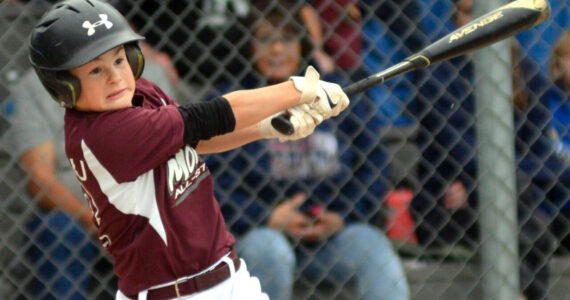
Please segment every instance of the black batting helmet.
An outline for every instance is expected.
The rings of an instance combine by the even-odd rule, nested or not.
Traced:
[[[106,52],[120,45],[124,45],[128,61],[136,80],[141,76],[144,66],[144,57],[138,45],[138,41],[145,38],[135,33],[124,17],[110,4],[96,0],[66,0],[55,4],[40,20],[32,32],[30,42],[30,62],[35,69],[43,85],[60,105],[69,108],[74,106],[81,92],[81,86],[79,80],[70,74],[68,70],[84,65]]]

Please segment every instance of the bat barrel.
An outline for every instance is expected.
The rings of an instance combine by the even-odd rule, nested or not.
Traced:
[[[529,28],[541,23],[549,17],[550,13],[550,7],[547,1],[543,0],[518,0],[505,5],[486,14],[457,29],[406,60],[413,60],[419,57],[427,61],[423,66],[426,66],[464,54],[489,45],[517,34]]]
[[[419,52],[407,58],[403,61],[383,71],[370,76],[348,86],[343,89],[349,97],[369,89],[390,79],[413,70],[424,68],[434,63],[449,59],[486,46],[521,32],[546,20],[550,15],[550,4],[545,0],[517,0],[505,5],[490,12],[457,29]],[[284,134],[290,135],[295,132],[287,114],[281,114],[280,116],[273,118],[271,123],[275,129]]]

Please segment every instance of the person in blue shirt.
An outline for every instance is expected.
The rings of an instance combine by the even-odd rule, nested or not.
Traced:
[[[476,75],[471,56],[467,54],[433,66],[429,69],[431,76],[420,88],[419,100],[415,104],[415,113],[420,122],[422,131],[418,140],[419,149],[423,149],[419,175],[422,188],[412,201],[412,211],[417,225],[416,232],[421,244],[430,247],[442,247],[446,249],[460,245],[476,250],[480,245],[478,231],[477,184],[478,174],[476,158],[476,119],[474,82]],[[532,174],[526,174],[517,168],[517,206],[518,214],[521,288],[521,292],[528,300],[545,298],[548,290],[548,261],[552,246],[552,238],[545,233],[546,229],[542,214],[536,210],[538,201],[528,182]],[[526,106],[534,102],[548,84],[541,74],[539,65],[520,51],[516,43],[513,43],[513,100],[515,104],[514,117],[520,120],[517,124],[518,132],[524,131],[526,126],[523,122]],[[439,3],[454,4],[456,9],[451,9],[453,24],[445,23],[443,33],[434,35],[433,40],[455,28],[461,27],[472,20],[471,10],[472,0],[456,0],[454,1],[431,1],[430,5],[437,7]],[[517,154],[525,153],[525,145],[520,138],[516,140]],[[424,21],[425,32],[429,35],[432,29],[430,15]]]
[[[323,280],[341,286],[353,279],[362,299],[409,299],[409,290],[400,261],[384,233],[368,223],[378,214],[386,192],[387,157],[380,146],[380,139],[373,134],[379,125],[374,115],[374,104],[355,96],[351,101],[351,106],[335,121],[324,121],[311,136],[302,140],[282,143],[276,140],[251,143],[238,150],[210,156],[207,163],[218,184],[216,193],[231,230],[238,236],[238,251],[247,261],[252,274],[260,279],[263,289],[273,299],[291,299],[294,281],[297,275],[315,286]],[[252,23],[245,25],[253,30],[253,40],[245,52],[247,56],[254,58],[254,70],[240,81],[241,88],[254,88],[295,75],[304,68],[311,51],[311,44],[306,39],[306,30],[298,16],[291,17],[282,7],[277,6],[264,11],[261,18],[248,18]],[[335,74],[323,75],[327,81],[335,81]],[[222,93],[230,87],[220,87]]]
[[[416,221],[416,233],[421,243],[430,246],[441,247],[460,243],[471,248],[476,247],[477,239],[477,211],[473,209],[476,199],[475,126],[475,107],[472,86],[474,79],[474,70],[470,55],[464,55],[438,64],[429,69],[430,74],[419,88],[418,98],[413,109],[421,127],[417,140],[418,148],[422,150],[422,157],[418,172],[419,180],[423,185],[412,201],[412,212]],[[454,29],[464,25],[471,20],[471,0],[457,2],[455,12],[449,21],[438,27],[442,32],[430,31],[437,26],[431,26],[431,15],[426,16],[422,28],[430,39],[435,40]],[[436,7],[435,3],[425,4]]]
[[[552,52],[552,48],[559,36],[568,28],[570,28],[570,0],[557,0],[555,1],[548,1],[551,8],[551,16],[546,21],[539,25],[528,29],[518,34],[516,38],[520,43],[530,57],[534,59],[540,66],[542,73],[548,76],[549,70],[549,58]]]
[[[528,112],[526,121],[518,132],[518,138],[528,146],[528,151],[522,153],[519,165],[532,180],[534,191],[539,199],[544,199],[539,208],[549,214],[553,219],[551,228],[553,232],[561,242],[560,253],[568,253],[570,249],[569,225],[570,213],[569,189],[570,185],[570,136],[569,132],[570,124],[570,29],[562,33],[553,47],[552,54],[549,61],[549,70],[553,85],[543,93],[538,103],[533,103]]]
[[[550,271],[550,260],[554,245],[554,238],[548,231],[548,216],[538,208],[542,199],[534,190],[535,186],[531,182],[532,176],[525,167],[518,163],[529,151],[529,141],[525,140],[520,134],[535,126],[527,120],[528,113],[537,102],[539,97],[550,85],[549,81],[540,70],[539,64],[523,52],[519,44],[514,40],[512,53],[513,61],[513,97],[515,128],[518,138],[515,139],[515,150],[518,167],[516,172],[518,193],[517,212],[519,231],[520,286],[526,300],[546,299],[548,294]]]
[[[418,121],[414,117],[411,109],[414,105],[416,88],[422,81],[423,71],[414,71],[392,79],[365,92],[363,97],[369,97],[376,105],[376,117],[382,125],[381,131],[377,131],[383,138],[384,142],[391,157],[391,172],[390,177],[392,186],[397,189],[407,189],[416,190],[420,187],[417,179],[418,159],[420,152],[415,143],[418,131]],[[362,66],[350,77],[353,82],[395,65],[419,50],[425,42],[422,34],[416,25],[420,20],[422,12],[418,1],[384,1],[364,0],[359,3],[362,15]]]

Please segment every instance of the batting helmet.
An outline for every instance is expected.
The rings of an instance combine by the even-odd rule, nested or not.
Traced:
[[[123,15],[111,5],[97,0],[67,0],[55,4],[40,20],[32,31],[30,43],[30,61],[44,86],[52,96],[61,106],[70,108],[74,106],[81,92],[80,81],[69,73],[69,70],[85,64],[117,46],[124,45],[128,61],[136,80],[140,77],[144,68],[144,57],[138,45],[138,41],[145,38],[134,32]]]

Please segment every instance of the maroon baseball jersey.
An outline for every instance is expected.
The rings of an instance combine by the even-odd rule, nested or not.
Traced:
[[[141,290],[198,272],[215,262],[231,249],[235,242],[233,236],[228,232],[213,191],[213,183],[208,169],[192,147],[183,143],[184,123],[175,103],[154,84],[144,79],[138,79],[132,107],[119,110],[99,113],[84,112],[68,109],[65,116],[66,153],[84,190],[85,196],[93,211],[100,241],[115,259],[115,272],[119,278],[119,289],[127,295],[134,297]]]

